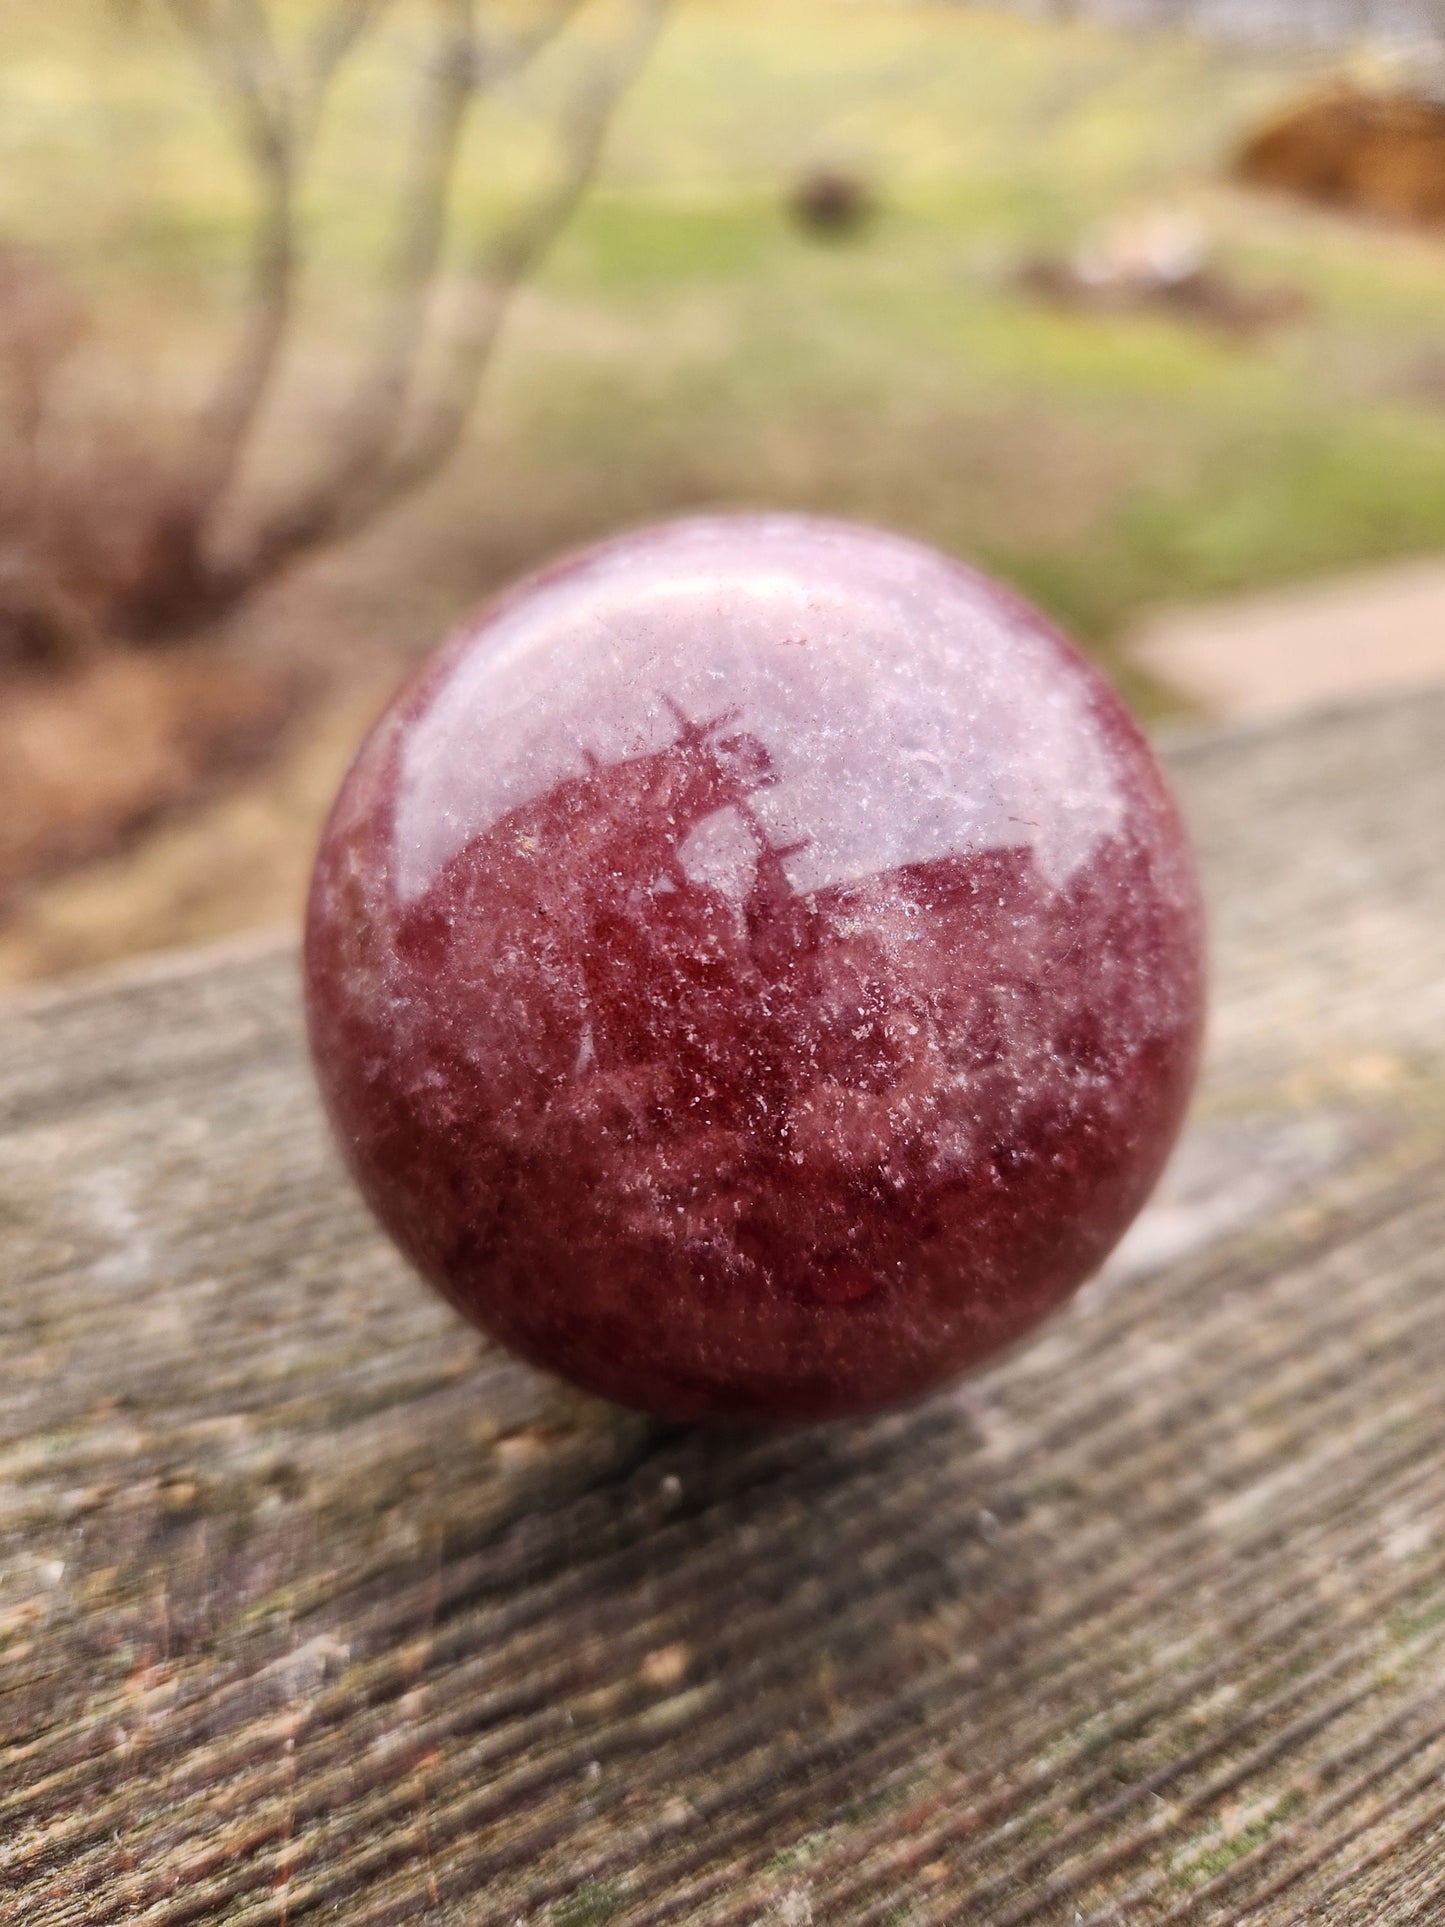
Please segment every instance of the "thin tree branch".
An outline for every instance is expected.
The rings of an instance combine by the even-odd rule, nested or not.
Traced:
[[[307,55],[305,90],[296,112],[298,146],[305,152],[314,140],[331,82],[359,40],[372,28],[389,6],[392,0],[336,0],[312,38]]]
[[[442,371],[430,395],[421,398],[406,436],[369,493],[350,508],[353,518],[367,520],[433,476],[450,458],[460,441],[512,301],[520,286],[534,273],[570,219],[595,174],[615,103],[646,60],[661,26],[668,0],[636,0],[633,27],[602,69],[589,74],[567,118],[565,150],[552,189],[497,236],[471,268],[451,340],[442,346]]]
[[[555,241],[594,175],[613,106],[646,58],[659,31],[669,0],[635,0],[633,26],[608,61],[590,72],[566,116],[564,153],[553,188],[493,239],[469,271],[466,295],[447,341],[438,348],[440,370],[427,393],[414,403],[409,422],[401,414],[412,373],[421,344],[425,313],[415,309],[416,330],[407,336],[396,363],[397,385],[388,395],[388,437],[372,441],[345,470],[335,470],[304,502],[283,513],[262,531],[247,566],[247,574],[263,577],[306,548],[355,532],[438,472],[457,448],[514,295]],[[557,26],[575,9],[558,9]],[[540,49],[548,35],[528,37]]]
[[[289,331],[300,262],[295,209],[301,174],[317,132],[329,88],[350,52],[391,0],[336,0],[312,38],[299,85],[292,86],[280,57],[262,0],[168,0],[171,10],[211,72],[221,94],[237,116],[242,148],[250,164],[258,197],[245,308],[231,356],[198,423],[183,481],[186,500],[175,513],[189,530],[197,571],[204,568],[198,551],[231,490],[269,394]]]
[[[477,78],[474,0],[437,0],[441,22],[415,122],[412,159],[399,213],[391,295],[370,370],[337,437],[335,453],[320,478],[263,531],[243,571],[249,578],[269,573],[282,558],[328,539],[343,519],[344,504],[381,464],[405,408],[417,354],[423,339],[449,210],[453,177]]]
[[[412,167],[400,214],[392,297],[369,381],[365,384],[353,422],[352,441],[336,485],[344,489],[377,458],[389,439],[404,408],[417,354],[425,333],[432,293],[440,262],[455,174],[468,115],[478,90],[474,0],[438,0],[441,27],[415,132]]]
[[[507,35],[478,35],[475,54],[478,87],[490,91],[529,65],[562,33],[581,9],[585,0],[553,0],[537,22],[527,30]]]
[[[252,244],[245,311],[230,362],[200,420],[184,477],[186,518],[198,536],[233,481],[268,390],[289,326],[298,258],[295,219],[297,156],[294,122],[286,79],[260,0],[169,0],[171,10],[212,72],[217,85],[237,116],[243,149],[251,165],[259,203]]]
[[[337,454],[306,494],[276,517],[260,536],[246,573],[267,574],[283,557],[323,542],[369,518],[379,505],[402,491],[386,478],[395,464],[393,448],[403,423],[426,337],[451,202],[453,181],[469,111],[482,87],[493,88],[525,67],[561,34],[579,10],[584,0],[554,0],[534,25],[523,32],[486,40],[477,34],[474,0],[439,0],[442,25],[417,117],[411,168],[398,223],[399,237],[390,301],[370,371],[337,438]],[[545,244],[570,211],[591,170],[595,153],[585,160],[577,185],[558,197],[557,215],[546,233],[548,206],[540,210],[539,239]],[[603,92],[594,151],[623,76]],[[585,136],[592,117],[584,114],[578,125]],[[526,271],[526,261],[518,262],[517,277]]]
[[[255,0],[165,0],[170,13],[211,75],[222,104],[235,115],[243,147],[249,159],[260,161],[289,139],[289,106],[284,81],[264,13]]]

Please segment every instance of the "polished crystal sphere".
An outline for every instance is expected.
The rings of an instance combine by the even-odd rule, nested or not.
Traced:
[[[408,1258],[459,1310],[523,1357],[617,1401],[674,1418],[801,1420],[857,1413],[925,1393],[1033,1328],[1095,1269],[1139,1210],[1174,1141],[1195,1072],[1202,1014],[1201,919],[1195,872],[1178,817],[1148,746],[1104,681],[1042,617],[985,576],[917,543],[870,529],[783,514],[693,519],[621,537],[538,574],[491,605],[424,666],[372,731],[339,793],[315,867],[306,935],[307,1011],[316,1070],[337,1138],[368,1204]]]

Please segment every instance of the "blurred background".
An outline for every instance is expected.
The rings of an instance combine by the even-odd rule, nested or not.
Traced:
[[[1005,575],[1073,630],[1149,723],[1238,722],[1445,677],[1445,4],[1422,0],[1021,0],[1014,7],[903,0],[8,0],[0,24],[0,983],[295,918],[321,817],[361,731],[400,676],[479,598],[556,551],[640,520],[713,505],[781,505],[871,519],[915,533]]]

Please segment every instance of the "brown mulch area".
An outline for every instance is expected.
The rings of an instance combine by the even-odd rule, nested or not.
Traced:
[[[1025,262],[1016,277],[1021,292],[1049,305],[1104,315],[1151,311],[1205,328],[1241,342],[1303,318],[1309,311],[1308,301],[1299,291],[1285,287],[1249,287],[1221,268],[1206,264],[1177,275],[1122,274],[1106,279],[1093,279],[1070,260],[1042,254]]]
[[[1286,109],[1243,143],[1232,170],[1244,182],[1323,205],[1393,221],[1432,226],[1445,222],[1445,101],[1405,92],[1375,92],[1342,82]]]
[[[321,820],[362,733],[408,668],[442,638],[463,612],[540,558],[596,533],[598,504],[578,493],[503,486],[464,463],[460,482],[404,509],[388,523],[268,588],[210,635],[163,647],[98,647],[50,671],[0,661],[0,986],[90,968],[139,952],[208,940],[257,926],[296,920]]]
[[[298,699],[297,681],[282,670],[202,647],[181,650],[109,650],[59,671],[13,670],[0,685],[0,904],[34,881],[78,862],[109,853],[166,811],[181,808],[274,753]]]

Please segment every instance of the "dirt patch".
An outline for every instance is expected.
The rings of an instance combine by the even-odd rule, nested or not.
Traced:
[[[1033,255],[1020,266],[1015,283],[1026,295],[1054,306],[1101,315],[1156,312],[1242,341],[1308,315],[1310,303],[1298,289],[1250,285],[1210,258],[1209,239],[1193,219],[1163,210],[1150,216],[1119,222],[1084,240],[1070,255]]]
[[[358,742],[389,692],[392,678],[335,694],[292,721],[277,757],[184,808],[171,811],[112,854],[67,870],[19,894],[0,926],[0,984],[27,981],[92,967],[154,948],[214,940],[238,931],[298,922],[320,824]]]
[[[1021,290],[1052,305],[1101,314],[1119,314],[1151,310],[1243,340],[1303,317],[1309,305],[1297,291],[1285,288],[1249,288],[1217,268],[1200,268],[1173,279],[1101,282],[1081,276],[1070,262],[1053,257],[1038,257],[1026,263],[1018,278]]]
[[[297,699],[296,680],[279,669],[201,649],[178,652],[108,651],[58,672],[10,673],[0,690],[0,905],[30,881],[115,849],[166,811],[178,809],[271,754]]]
[[[464,609],[543,555],[593,534],[600,518],[595,499],[477,481],[475,456],[460,490],[417,500],[363,539],[326,556],[257,597],[219,631],[183,647],[100,649],[77,664],[44,672],[12,664],[0,672],[0,985],[102,964],[139,951],[216,938],[247,927],[296,920],[321,820],[365,727],[410,665],[441,639]]]
[[[1445,224],[1445,102],[1406,93],[1376,93],[1341,83],[1290,108],[1249,137],[1234,160],[1233,174],[1247,183],[1317,203],[1395,221],[1421,225]]]

